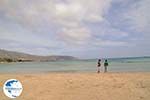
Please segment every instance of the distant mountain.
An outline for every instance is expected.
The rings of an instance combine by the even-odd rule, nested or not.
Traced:
[[[16,52],[11,51],[3,50],[0,49],[0,62],[30,62],[35,61],[39,62],[42,61],[40,62],[53,61],[68,60],[77,60],[77,58],[70,56],[42,56],[32,55],[24,53]]]

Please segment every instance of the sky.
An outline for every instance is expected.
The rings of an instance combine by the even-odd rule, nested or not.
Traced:
[[[150,7],[150,0],[0,0],[0,48],[13,51],[17,51],[31,54],[40,55],[66,55],[73,56],[81,58],[89,58],[112,57],[117,57],[140,56],[150,56],[150,15],[149,11]]]

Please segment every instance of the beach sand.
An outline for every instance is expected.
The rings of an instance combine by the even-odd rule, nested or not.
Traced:
[[[23,91],[20,97],[19,97],[14,100],[150,100],[150,75],[149,71],[144,73],[99,73],[101,74],[93,73],[55,73],[35,74],[0,74],[0,100],[10,100],[9,98],[5,96],[2,90],[3,85],[6,80],[9,79],[14,78],[20,80],[23,86]]]

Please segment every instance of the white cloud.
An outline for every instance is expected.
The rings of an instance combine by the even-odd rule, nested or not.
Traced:
[[[69,2],[65,3],[60,3],[56,4],[56,17],[65,19],[74,21],[81,21],[86,20],[84,21],[92,22],[103,21],[103,16],[107,11],[110,6],[111,2],[111,0],[74,0],[76,1],[72,0],[66,0]]]
[[[46,40],[48,39],[42,38],[43,37],[36,35],[38,34],[34,34],[26,30],[21,29],[18,27],[17,31],[13,30],[9,28],[9,29],[7,29],[8,27],[4,26],[1,26],[0,29],[0,40],[4,40],[6,43],[6,40],[9,42],[3,45],[7,45],[4,47],[14,47],[12,46],[16,47],[21,46],[23,47],[28,44],[28,46],[34,45],[36,46],[40,45],[38,46],[49,47],[53,48],[56,47],[57,41],[56,41],[52,39],[50,40],[52,41]],[[1,42],[0,44],[1,46]]]
[[[102,22],[104,20],[103,16],[107,11],[110,5],[111,1],[111,0],[76,0],[77,1],[70,0],[70,1],[68,0],[68,3],[60,3],[56,4],[56,14],[55,18],[56,18],[55,22],[60,25],[60,36],[63,37],[63,40],[68,43],[83,44],[88,37],[89,39],[91,35],[92,36],[89,28],[82,24],[85,22],[95,23],[96,22]]]
[[[65,41],[68,43],[80,44],[84,44],[91,36],[90,31],[87,29],[83,27],[77,27],[75,28],[63,28],[61,32],[63,32],[63,34],[60,34],[60,37]]]
[[[150,28],[150,15],[149,11],[150,7],[150,0],[140,0],[142,1],[135,2],[127,12],[128,13],[124,14],[124,18],[129,20],[128,23],[132,25],[131,29],[133,29],[139,32],[149,33],[150,31],[149,26]]]
[[[149,8],[149,0],[142,0],[137,2],[136,0],[0,0],[0,26],[3,26],[3,23],[12,25],[15,24],[19,25],[22,29],[18,30],[18,26],[10,28],[6,26],[3,31],[1,27],[0,28],[0,41],[2,41],[3,46],[9,49],[9,48],[15,50],[35,53],[39,54],[48,53],[50,52],[56,54],[62,54],[81,55],[85,56],[90,54],[90,56],[98,54],[99,51],[104,48],[104,52],[108,50],[107,54],[111,51],[110,55],[115,51],[116,53],[120,52],[124,53],[122,51],[116,50],[123,46],[128,47],[126,46],[132,45],[131,38],[140,39],[134,36],[138,34],[132,33],[126,28],[131,28],[138,31],[142,33],[141,38],[145,32],[149,33],[149,24],[150,26],[149,20],[150,18],[148,10]],[[120,6],[111,7],[111,10],[110,7],[113,1],[124,3]],[[115,18],[115,23],[119,23],[117,27],[110,22]],[[122,24],[126,23],[126,19],[130,22],[126,26],[125,29]],[[129,50],[123,50],[127,52],[133,49],[134,51],[134,47]],[[149,36],[149,34],[145,34],[145,37]],[[134,41],[138,44],[137,40]],[[127,4],[131,1],[131,4]],[[104,56],[106,54],[102,52]],[[1,24],[1,19],[3,21]],[[113,12],[108,12],[108,11],[112,11]],[[142,42],[145,44],[145,41]],[[133,5],[133,7],[129,6]],[[17,43],[15,42],[20,41]]]
[[[91,33],[89,32],[90,30],[86,28],[83,24],[85,22],[95,23],[96,22],[102,22],[105,18],[104,19],[104,14],[107,13],[111,3],[111,0],[66,0],[66,2],[61,1],[49,0],[30,0],[32,1],[24,0],[23,1],[17,0],[12,0],[14,1],[6,0],[1,0],[0,3],[0,11],[4,12],[4,15],[8,18],[13,20],[21,24],[25,27],[29,28],[31,30],[37,30],[41,27],[41,23],[44,27],[45,23],[49,25],[53,25],[59,28],[55,29],[61,34],[59,35],[67,36],[63,38],[73,38],[73,39],[72,42],[77,42],[73,40],[85,40],[85,38],[89,37]],[[61,39],[64,40],[66,39]]]
[[[117,41],[104,40],[100,40],[96,43],[95,44],[95,45],[100,46],[110,46],[108,47],[113,46],[129,46],[129,44],[127,42]]]

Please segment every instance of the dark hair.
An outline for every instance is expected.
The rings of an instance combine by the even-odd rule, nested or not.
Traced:
[[[101,59],[97,60],[100,61],[101,61]]]

